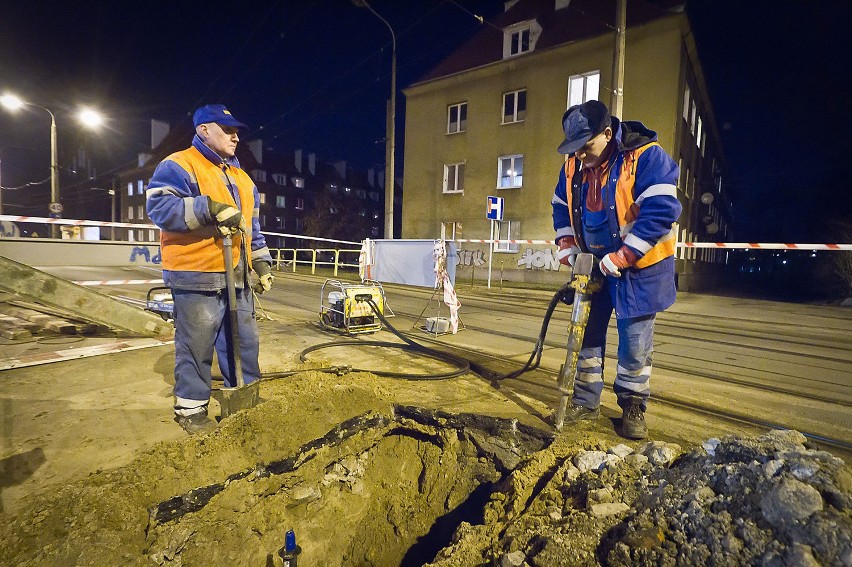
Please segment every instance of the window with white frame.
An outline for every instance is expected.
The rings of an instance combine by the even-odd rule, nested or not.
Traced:
[[[590,72],[569,76],[567,108],[592,100],[596,100],[599,98],[600,84],[600,71],[596,70]]]
[[[537,39],[541,32],[541,26],[534,20],[527,20],[529,21],[520,22],[504,29],[503,54],[504,59],[517,56],[534,50]]]
[[[516,240],[520,238],[520,221],[516,220],[495,221],[496,230],[495,239],[500,240]],[[501,242],[495,244],[494,252],[517,253],[519,250],[519,244],[515,243]]]
[[[286,185],[287,178],[286,174],[278,173],[274,173],[276,174],[272,174],[272,178],[275,184],[284,186],[285,185]]]
[[[504,93],[503,98],[503,115],[502,122],[503,124],[519,122],[525,120],[526,106],[526,89]]]
[[[443,176],[443,193],[463,193],[464,187],[464,170],[465,164],[463,163],[446,164],[444,165]]]
[[[285,196],[278,195],[280,196],[276,196],[276,207],[279,208],[285,208],[286,204],[286,201]]]
[[[497,188],[517,188],[522,186],[523,174],[523,155],[517,155],[503,156],[498,159],[498,173]]]
[[[262,192],[259,192],[259,204],[266,204],[266,194]]]
[[[467,109],[467,102],[462,102],[448,106],[448,120],[447,133],[450,134],[466,131]]]
[[[462,238],[462,222],[450,221],[441,223],[441,239],[450,241]]]
[[[254,181],[262,182],[266,182],[266,172],[267,171],[263,170],[256,169],[251,171],[251,176],[256,180]]]
[[[697,105],[693,99],[691,102],[691,109],[690,120],[689,124],[694,137],[696,135],[697,121]]]
[[[302,198],[296,198],[295,201],[295,209],[298,210],[304,210],[304,199]]]
[[[688,85],[685,85],[684,97],[683,106],[683,119],[689,124],[690,98],[690,89]]]
[[[139,205],[137,206],[138,218],[140,220],[144,220],[145,216],[144,215],[144,207],[143,205]]]
[[[292,177],[291,180],[292,184],[297,188],[303,189],[305,185],[304,184],[304,178],[298,177]]]
[[[155,231],[151,229],[149,230],[148,231],[148,240],[149,242],[153,242],[155,239]]]
[[[128,206],[128,210],[127,219],[129,220],[133,220],[134,218],[134,207],[132,206]]]

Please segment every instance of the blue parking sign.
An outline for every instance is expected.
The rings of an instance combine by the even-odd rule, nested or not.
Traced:
[[[488,196],[487,199],[486,218],[492,220],[503,221],[504,204],[504,200],[502,197]]]

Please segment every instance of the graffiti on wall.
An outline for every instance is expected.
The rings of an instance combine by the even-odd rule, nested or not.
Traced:
[[[528,270],[543,270],[558,271],[561,265],[553,250],[549,248],[538,250],[527,248],[517,262],[517,265]],[[481,250],[469,250],[459,249],[456,256],[457,266],[470,266],[479,267],[486,266],[487,262],[486,252]]]
[[[558,271],[561,265],[558,260],[552,249],[535,250],[531,248],[527,248],[520,259],[518,260],[517,265],[529,270],[545,270]]]
[[[459,249],[457,252],[457,265],[480,267],[485,265],[486,261],[484,252],[480,250],[469,250]]]
[[[146,246],[136,246],[132,248],[129,259],[130,262],[136,262],[138,258],[144,258],[146,263],[161,264],[161,252],[159,247],[156,247],[156,252],[152,257],[150,247]]]

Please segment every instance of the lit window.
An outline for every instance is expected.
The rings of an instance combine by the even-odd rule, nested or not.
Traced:
[[[523,172],[523,155],[513,155],[511,156],[503,156],[498,159],[498,173],[497,188],[516,188],[522,186]]]
[[[304,210],[304,199],[302,198],[296,198],[295,207],[296,210]]]
[[[697,121],[696,144],[700,147],[701,147],[701,141],[703,133],[703,124],[700,115],[697,119]]]
[[[497,230],[496,239],[501,240],[516,240],[520,238],[520,221],[514,220],[506,220],[502,221],[496,221],[496,226]],[[517,253],[519,250],[519,244],[515,243],[502,242],[495,244],[495,252]]]
[[[138,180],[137,183],[137,194],[141,196],[144,192],[144,181],[142,180]]]
[[[138,215],[138,219],[140,220],[144,220],[144,209],[143,205],[138,205],[137,207]],[[141,235],[140,238],[141,240]]]
[[[689,122],[693,136],[696,134],[697,122],[696,118],[697,116],[697,107],[694,99],[691,103],[691,109],[690,122]]]
[[[128,214],[127,216],[128,220],[133,220],[134,218],[134,207],[132,206],[128,206]]]
[[[134,184],[133,182],[129,182],[128,185],[128,196],[132,196],[133,194]]]
[[[689,120],[690,98],[690,90],[688,85],[685,86],[683,109],[683,118],[688,124]]]
[[[522,121],[525,119],[526,105],[526,89],[515,91],[503,94],[503,115],[502,124]]]
[[[273,181],[278,185],[286,185],[287,176],[284,174],[278,173],[276,173],[272,175]]]
[[[260,204],[265,204],[266,202],[266,194],[262,192],[259,192],[259,200]]]
[[[464,185],[464,173],[465,163],[457,163],[455,164],[448,164],[444,165],[443,180],[443,193],[463,193]]]
[[[277,196],[276,197],[276,207],[281,208],[285,208],[286,203],[285,200],[285,196],[279,196],[281,195]]]
[[[153,230],[149,230],[148,233],[148,241],[155,241],[155,231]]]
[[[448,108],[448,122],[447,133],[450,134],[466,131],[467,107],[467,103],[464,102],[456,104],[450,105]]]
[[[266,182],[266,171],[264,170],[252,170],[251,172],[251,176],[256,180],[254,181],[262,182]]]
[[[597,100],[599,96],[600,80],[600,70],[590,72],[576,75],[569,77],[567,108],[592,100]]]
[[[304,179],[300,177],[292,177],[291,180],[293,185],[298,188],[304,188]]]

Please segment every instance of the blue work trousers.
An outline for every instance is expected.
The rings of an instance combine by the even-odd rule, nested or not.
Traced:
[[[655,314],[637,317],[617,319],[618,341],[618,362],[613,389],[617,397],[619,406],[625,407],[629,398],[636,397],[641,398],[643,411],[645,409],[650,392],[649,382],[651,373]],[[572,403],[589,408],[597,408],[600,404],[601,394],[604,386],[603,375],[607,328],[613,312],[611,297],[606,288],[592,296],[589,318],[578,360],[577,375],[574,386]]]
[[[187,415],[206,410],[211,391],[211,371],[214,347],[226,387],[236,387],[236,376],[234,360],[229,346],[232,340],[227,291],[193,291],[173,289],[175,312],[175,412],[180,415]],[[239,340],[244,381],[248,384],[260,378],[258,358],[259,350],[258,332],[255,318],[253,297],[250,289],[236,289]]]

